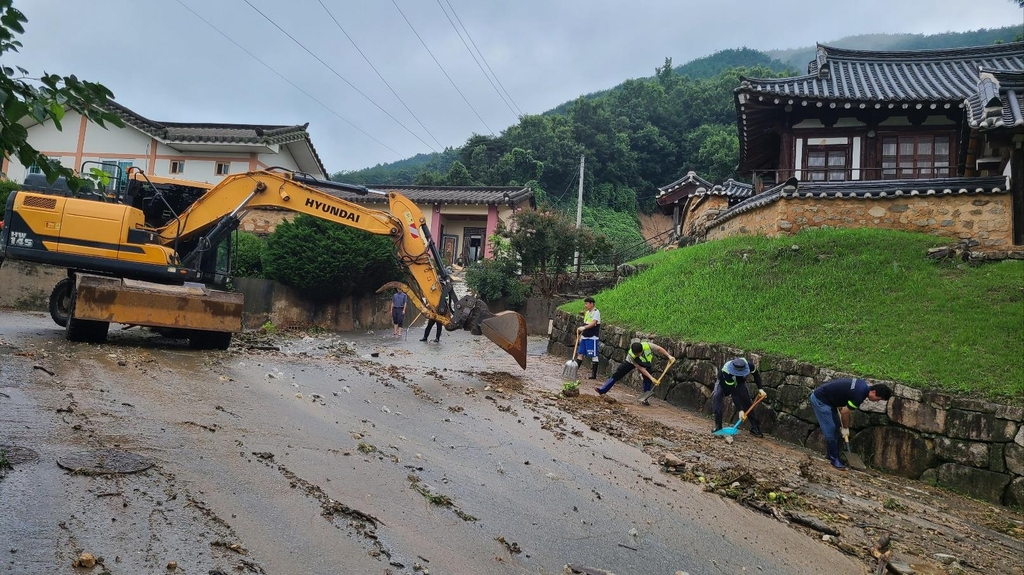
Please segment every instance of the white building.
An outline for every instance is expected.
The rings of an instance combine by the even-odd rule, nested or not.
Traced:
[[[217,183],[229,174],[242,173],[274,166],[305,172],[317,178],[326,178],[327,174],[306,130],[307,124],[293,126],[165,122],[149,120],[118,104],[112,102],[110,108],[124,120],[125,128],[110,126],[105,129],[70,110],[61,122],[63,130],[58,130],[52,122],[25,124],[28,131],[28,143],[47,157],[77,171],[88,161],[105,163],[104,170],[116,175],[118,165],[123,170],[130,166],[142,168],[148,174],[211,183]],[[23,182],[28,173],[38,172],[38,167],[21,165],[16,158],[4,158],[1,171],[12,181]],[[86,172],[90,168],[100,165],[85,165]]]

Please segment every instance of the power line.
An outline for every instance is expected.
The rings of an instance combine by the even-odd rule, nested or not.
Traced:
[[[307,92],[227,35],[180,0],[175,0],[183,7],[219,34],[297,90],[346,123],[356,130],[375,142],[393,153],[398,157],[402,157],[402,154],[376,138]]]
[[[414,33],[421,43],[449,81],[470,108],[487,129],[490,134],[494,137],[494,132],[487,124],[448,74],[418,33],[415,28],[398,6],[396,1],[392,0],[392,2]]]
[[[449,0],[445,0],[453,15],[462,27],[473,46],[476,49],[488,70],[489,70],[498,84],[504,92],[508,99],[516,109],[518,118],[524,115],[521,110],[501,83],[498,77],[492,70],[482,52],[476,45],[471,36],[468,30],[462,22],[455,11]]]
[[[248,0],[243,0],[247,5],[259,14],[270,23],[323,65],[365,99],[398,124],[410,134],[433,151],[437,153],[437,150],[409,128],[403,123],[379,105],[371,98],[361,91],[353,84],[305,46],[270,18],[257,8]]]
[[[351,37],[340,24],[330,11],[324,4],[322,0],[317,0],[334,22],[339,29],[345,36],[382,81],[402,104],[405,108],[440,148],[444,147],[409,107],[388,82],[384,78],[375,67],[366,55],[362,51]]]
[[[482,73],[491,85],[502,101],[508,108],[512,114],[518,116],[511,106],[488,75],[472,50],[466,42],[455,23],[445,10],[440,0],[436,0],[439,7],[445,15],[467,50]]]

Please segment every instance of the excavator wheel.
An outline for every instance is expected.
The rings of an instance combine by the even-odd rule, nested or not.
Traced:
[[[70,302],[68,310],[68,317],[65,328],[66,329],[65,336],[68,341],[99,343],[105,343],[107,336],[110,322],[78,319],[74,317],[74,312],[75,302],[77,295],[77,289],[73,289],[70,298]]]
[[[231,332],[220,332],[196,330],[189,335],[189,344],[190,348],[198,350],[214,349],[225,350],[229,347],[232,335]]]
[[[61,280],[57,283],[51,292],[49,300],[49,310],[51,317],[56,324],[62,327],[66,327],[70,311],[70,305],[72,292],[74,285],[74,280],[69,277]]]

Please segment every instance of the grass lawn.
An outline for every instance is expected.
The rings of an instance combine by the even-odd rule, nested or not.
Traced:
[[[757,352],[773,353],[869,377],[894,380],[912,386],[967,394],[1024,405],[1024,261],[1007,261],[974,267],[950,262],[937,263],[925,258],[928,248],[950,243],[948,239],[886,230],[857,229],[853,230],[814,230],[783,238],[744,237],[721,240],[652,255],[638,261],[653,267],[596,296],[603,322],[691,341],[726,344]],[[583,305],[578,300],[561,308],[577,312]]]

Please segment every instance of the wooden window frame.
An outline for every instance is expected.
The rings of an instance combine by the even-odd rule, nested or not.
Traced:
[[[183,160],[170,160],[168,173],[173,174],[183,174],[185,161]],[[174,168],[177,167],[177,170]]]
[[[845,144],[813,145],[804,145],[800,180],[808,182],[827,182],[850,181],[853,168],[850,164],[852,160],[852,143]],[[834,180],[829,178],[830,172],[840,170],[833,170],[828,168],[828,158],[830,153],[834,153],[840,150],[844,152],[845,158],[845,163],[842,171],[844,176],[843,180]],[[824,152],[826,164],[820,169],[811,169],[808,161],[811,154],[817,152]],[[813,172],[825,173],[825,178],[820,180],[812,180],[810,175]]]
[[[230,175],[231,162],[215,162],[215,175],[219,176],[223,176]]]
[[[922,179],[920,174],[919,157],[917,149],[918,143],[918,138],[928,137],[932,140],[931,164],[930,169],[933,173],[923,179],[936,179],[955,177],[957,172],[957,152],[956,148],[957,140],[955,132],[948,130],[912,130],[883,132],[877,135],[877,179]],[[905,169],[900,166],[900,142],[911,137],[914,141],[913,172],[912,176],[902,177],[901,171]],[[938,175],[935,163],[935,141],[942,138],[947,138],[949,143],[948,160],[945,167],[949,172],[945,175]],[[895,157],[894,177],[886,175],[883,170],[883,163],[887,157]],[[884,156],[884,142],[890,139],[896,139],[896,156]]]

